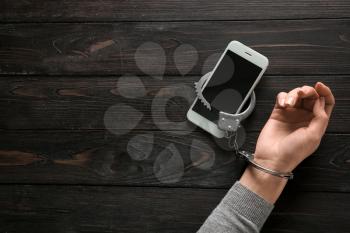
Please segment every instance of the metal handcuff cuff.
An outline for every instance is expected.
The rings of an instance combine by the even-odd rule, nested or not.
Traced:
[[[218,128],[225,132],[225,136],[228,140],[228,145],[230,149],[234,149],[235,153],[246,160],[249,164],[255,168],[271,175],[287,179],[293,179],[293,172],[281,172],[272,170],[264,167],[254,161],[254,154],[243,150],[239,150],[239,146],[237,142],[237,131],[241,126],[241,122],[249,116],[253,112],[256,102],[256,98],[254,90],[250,97],[250,102],[248,107],[241,112],[236,114],[232,114],[221,111],[219,111],[218,124]],[[195,87],[196,93],[198,98],[201,102],[207,109],[211,110],[211,106],[209,102],[205,98],[202,92],[202,88],[211,76],[211,72],[206,73],[208,74],[203,75],[199,81],[195,83]]]

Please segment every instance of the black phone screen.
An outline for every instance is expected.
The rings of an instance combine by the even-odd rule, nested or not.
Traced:
[[[210,79],[202,93],[205,98],[211,105],[211,110],[208,110],[198,99],[192,109],[194,111],[211,121],[216,121],[220,110],[229,113],[236,113],[236,112],[259,75],[262,70],[263,69],[229,50],[228,49],[223,58]],[[245,105],[250,104],[247,100]]]

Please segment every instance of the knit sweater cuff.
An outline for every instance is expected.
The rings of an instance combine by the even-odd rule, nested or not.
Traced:
[[[261,229],[266,220],[270,214],[274,206],[266,201],[261,197],[244,186],[237,181],[229,191],[226,195],[222,201],[222,203],[225,203],[229,208],[245,218],[250,221],[257,226],[258,229]]]

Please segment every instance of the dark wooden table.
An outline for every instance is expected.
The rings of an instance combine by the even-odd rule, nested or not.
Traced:
[[[277,93],[321,81],[331,86],[336,98],[336,106],[326,134],[319,149],[295,171],[295,179],[289,183],[262,232],[350,232],[350,2],[346,0],[317,1],[313,0],[282,1],[252,0],[202,0],[196,1],[164,0],[160,1],[64,0],[37,1],[31,0],[1,0],[0,6],[0,232],[195,232],[242,172],[243,164],[229,153],[221,149],[208,134],[186,122],[186,112],[193,94],[192,85],[204,71],[212,67],[216,54],[222,52],[229,40],[239,40],[269,57],[270,65],[256,92],[258,101],[254,114],[246,121],[245,128],[247,132],[244,149],[253,150],[259,133],[271,110]]]

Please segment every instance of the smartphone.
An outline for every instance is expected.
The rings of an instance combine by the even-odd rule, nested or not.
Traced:
[[[225,132],[219,129],[217,123],[220,110],[221,111],[234,114],[235,113],[239,113],[249,104],[247,101],[255,87],[260,80],[268,65],[268,59],[260,53],[237,41],[231,41],[215,66],[208,80],[202,87],[202,93],[205,98],[211,105],[211,110],[205,107],[203,104],[197,97],[187,113],[188,120],[216,137],[221,138],[225,136]]]

